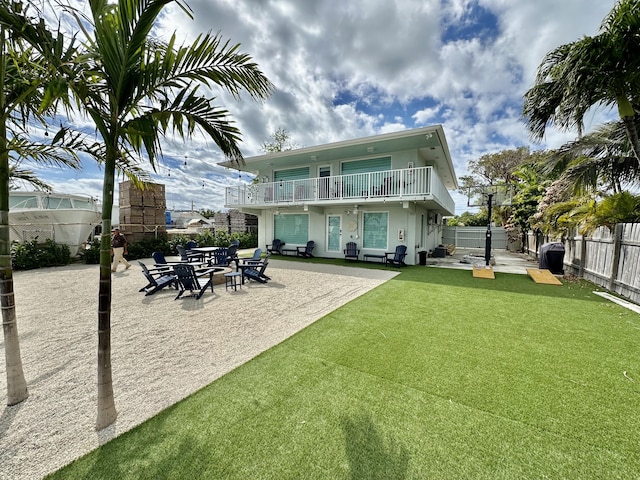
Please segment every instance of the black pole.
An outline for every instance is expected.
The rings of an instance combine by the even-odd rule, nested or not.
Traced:
[[[490,264],[491,252],[491,240],[492,236],[491,227],[492,205],[492,200],[493,194],[489,192],[488,197],[488,219],[486,236],[485,247],[485,259],[487,268]]]

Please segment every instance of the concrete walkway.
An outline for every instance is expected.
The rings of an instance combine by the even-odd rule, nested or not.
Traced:
[[[474,265],[486,265],[485,249],[456,249],[453,255],[448,255],[444,258],[427,258],[427,266],[445,268],[455,268],[459,269],[472,270]],[[505,250],[491,250],[493,269],[496,272],[522,274],[527,274],[526,269],[531,268],[538,268],[538,262],[534,259],[524,254],[512,252]]]

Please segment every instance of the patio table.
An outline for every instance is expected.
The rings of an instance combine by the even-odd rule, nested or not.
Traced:
[[[216,250],[217,250],[224,247],[210,246],[207,246],[203,247],[194,247],[188,251],[200,253],[210,258]]]

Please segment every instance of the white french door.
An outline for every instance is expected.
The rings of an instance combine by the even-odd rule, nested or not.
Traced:
[[[327,247],[327,252],[338,253],[342,251],[342,215],[327,215],[327,225],[326,229],[327,233],[327,239],[326,243]]]

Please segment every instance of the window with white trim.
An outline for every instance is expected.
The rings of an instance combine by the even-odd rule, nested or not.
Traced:
[[[363,212],[363,248],[387,250],[388,228],[388,212]]]
[[[277,238],[288,244],[292,244],[305,245],[309,239],[309,214],[276,214],[274,217],[274,238]]]

